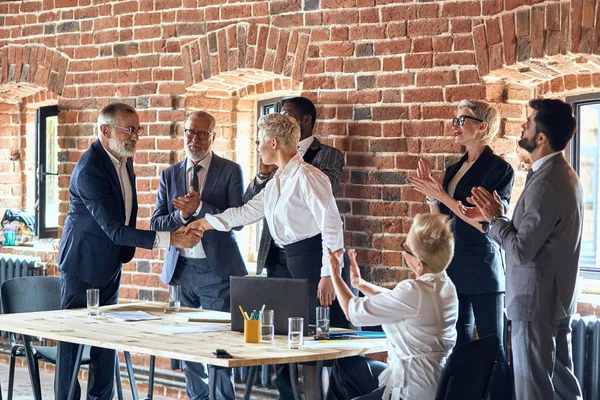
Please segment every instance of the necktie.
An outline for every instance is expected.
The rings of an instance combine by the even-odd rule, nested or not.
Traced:
[[[197,193],[198,191],[199,193],[199,183],[198,174],[201,168],[202,168],[200,164],[196,165],[192,168],[192,178],[191,185]]]
[[[526,176],[526,180],[525,184],[527,184],[534,172],[533,169],[530,169],[527,174]]]

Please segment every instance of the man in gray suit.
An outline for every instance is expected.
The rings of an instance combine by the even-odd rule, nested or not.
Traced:
[[[503,206],[497,193],[491,194],[479,187],[472,189],[472,197],[466,199],[477,207],[465,211],[470,217],[489,222],[489,233],[506,252],[506,297],[508,318],[512,321],[512,346],[516,396],[518,400],[581,399],[581,391],[573,372],[570,343],[570,317],[576,310],[576,287],[583,221],[582,189],[577,175],[562,153],[574,133],[576,124],[570,105],[555,99],[538,99],[530,101],[529,105],[533,110],[527,121],[522,125],[523,131],[519,146],[529,152],[533,163],[522,194],[515,207],[512,221],[504,215]]]
[[[187,159],[162,171],[155,210],[151,219],[151,227],[155,230],[175,231],[190,222],[204,217],[206,213],[217,214],[229,208],[242,206],[242,169],[238,164],[215,155],[211,149],[215,136],[215,120],[210,114],[200,111],[190,114],[185,124],[184,143]],[[181,249],[172,245],[167,251],[160,280],[166,284],[181,285],[181,305],[191,307],[230,312],[230,276],[242,276],[248,274],[233,233],[213,230],[206,233],[200,243],[192,249]],[[207,376],[204,366],[199,363],[181,362],[186,379],[187,395],[192,400],[208,398],[208,388],[204,380]],[[218,369],[217,374],[217,394],[220,399],[235,399],[230,369]]]

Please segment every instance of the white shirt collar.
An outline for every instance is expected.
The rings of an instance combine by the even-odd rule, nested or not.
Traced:
[[[287,177],[288,176],[292,176],[303,161],[302,156],[301,158],[300,154],[296,154],[287,164],[283,170],[279,169],[277,171],[275,174],[277,176]]]
[[[554,152],[547,155],[535,161],[532,165],[532,169],[534,172],[538,170],[545,162],[554,156],[555,156],[562,153],[561,151],[557,151],[559,152]]]
[[[209,153],[197,164],[201,165],[204,169],[208,170],[210,166],[213,152],[209,150]],[[186,160],[186,171],[188,171],[196,165],[189,157]]]
[[[311,146],[313,141],[314,141],[314,135],[312,135],[302,140],[298,143],[298,152],[302,157],[310,147]]]

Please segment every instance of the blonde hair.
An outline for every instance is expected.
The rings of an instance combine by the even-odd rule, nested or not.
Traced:
[[[488,128],[482,137],[482,141],[488,145],[497,134],[500,128],[500,116],[498,110],[485,101],[477,101],[461,100],[458,105],[457,112],[464,108],[468,108],[473,114],[473,116],[484,121],[488,124]]]
[[[298,144],[300,137],[300,127],[295,119],[290,116],[277,113],[273,113],[261,117],[258,122],[258,127],[262,135],[262,140],[277,139],[286,149],[297,149]]]
[[[417,215],[414,219],[410,232],[412,232],[410,245],[417,258],[425,263],[427,269],[433,273],[438,273],[444,271],[452,260],[454,253],[454,237],[451,228],[450,220],[446,215],[426,213]]]

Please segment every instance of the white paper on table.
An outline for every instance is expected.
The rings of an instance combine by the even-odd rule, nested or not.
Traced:
[[[123,311],[119,312],[106,312],[101,314],[106,317],[123,321],[131,322],[135,321],[156,320],[161,319],[161,317],[150,314],[144,311]]]
[[[368,348],[375,347],[377,344],[372,341],[364,340],[355,340],[333,341],[323,341],[305,340],[303,346],[305,348]]]
[[[215,324],[194,324],[192,325],[187,325],[165,326],[156,328],[154,331],[158,333],[177,334],[198,333],[225,331],[230,329],[221,325]]]

